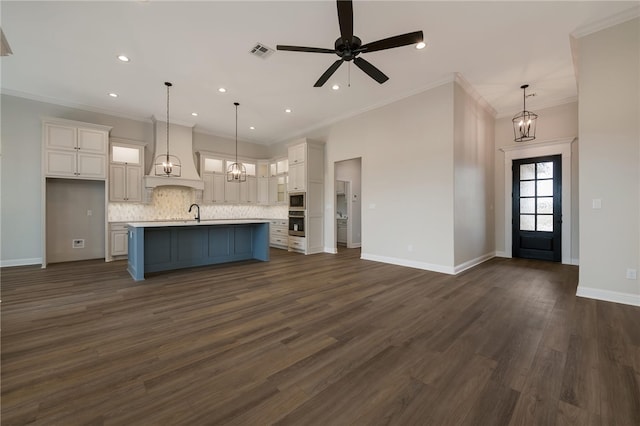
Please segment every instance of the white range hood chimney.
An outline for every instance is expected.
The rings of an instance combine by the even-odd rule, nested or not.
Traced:
[[[155,164],[153,164],[148,175],[144,177],[145,188],[154,188],[160,186],[184,186],[200,190],[204,190],[204,184],[195,167],[194,160],[192,140],[193,130],[191,127],[170,123],[169,136],[169,150],[171,155],[179,158],[181,165],[181,176],[177,177],[164,175],[156,176],[155,169]],[[167,125],[166,121],[160,121],[153,117],[155,146],[154,159],[160,155],[166,154],[167,145]]]

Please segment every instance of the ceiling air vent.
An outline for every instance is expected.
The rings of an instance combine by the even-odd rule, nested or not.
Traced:
[[[272,49],[263,44],[259,43],[256,43],[249,52],[254,55],[263,59],[265,59],[269,56],[274,52],[274,49]]]

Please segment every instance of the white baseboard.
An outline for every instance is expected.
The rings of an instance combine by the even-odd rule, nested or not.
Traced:
[[[337,254],[337,249],[335,248],[329,247],[325,247],[324,250],[324,252],[332,254]]]
[[[451,267],[404,259],[396,258],[365,253],[361,253],[361,259],[374,261],[419,269],[442,273],[453,275],[455,274],[453,266]]]
[[[569,264],[579,266],[579,259],[577,258],[572,258],[570,262],[572,262]]]
[[[454,267],[454,273],[456,274],[460,273],[477,265],[495,257],[495,253],[488,253],[481,256],[463,263]]]
[[[511,256],[509,256],[503,251],[496,251],[495,253],[495,257],[507,258],[511,258]]]
[[[353,243],[347,248],[361,248],[361,243]]]
[[[42,258],[31,258],[27,259],[21,259],[1,260],[0,263],[0,267],[9,267],[20,266],[33,265],[42,264]]]
[[[578,285],[576,296],[599,300],[618,303],[635,306],[640,306],[640,294],[625,293],[607,290],[585,287]]]

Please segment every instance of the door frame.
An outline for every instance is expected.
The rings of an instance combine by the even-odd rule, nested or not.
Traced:
[[[540,142],[512,145],[500,148],[504,153],[504,221],[505,249],[504,256],[512,258],[512,186],[513,182],[512,167],[513,160],[554,155],[561,155],[562,173],[562,190],[561,194],[562,206],[561,250],[562,254],[561,263],[566,264],[572,264],[571,244],[572,240],[571,235],[572,224],[571,218],[572,206],[571,199],[572,195],[571,166],[571,150],[572,144],[578,138],[567,138]]]

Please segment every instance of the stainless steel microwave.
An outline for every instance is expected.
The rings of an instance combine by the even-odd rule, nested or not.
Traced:
[[[295,193],[289,193],[289,208],[292,209],[301,210],[305,210],[306,208],[306,194],[303,192],[297,192]]]

